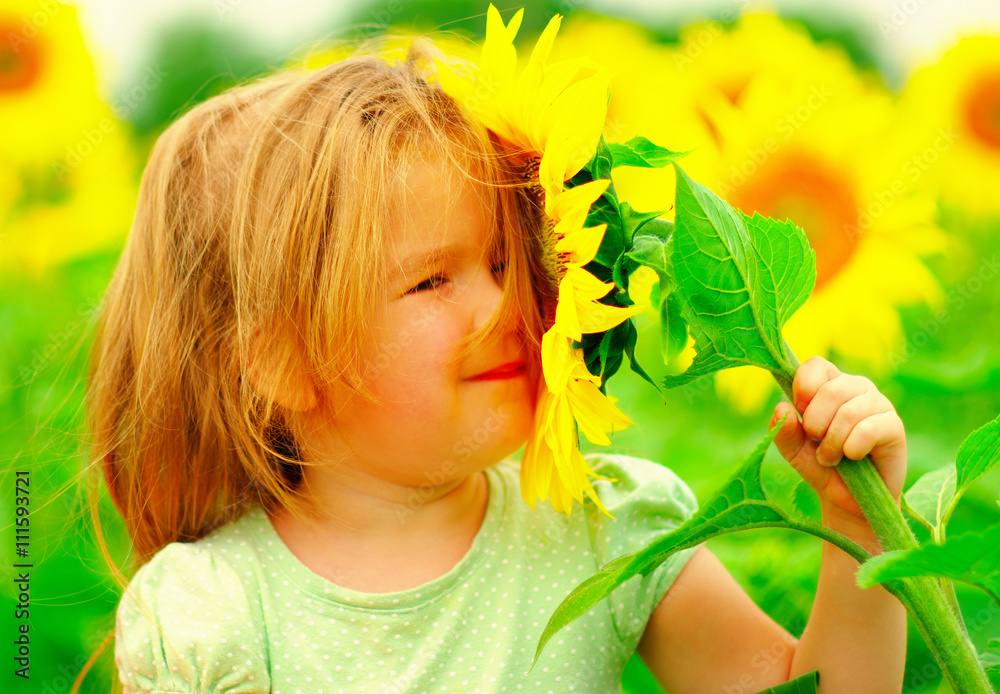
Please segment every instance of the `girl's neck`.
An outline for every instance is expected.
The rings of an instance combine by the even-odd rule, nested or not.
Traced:
[[[276,532],[292,553],[313,572],[343,586],[367,592],[388,592],[420,585],[448,572],[469,550],[482,524],[489,501],[489,484],[484,472],[478,472],[459,481],[436,487],[409,488],[357,478],[354,484],[346,485],[341,481],[310,480],[311,488],[319,493],[320,507],[331,510],[328,518],[313,528],[283,510],[270,518]]]

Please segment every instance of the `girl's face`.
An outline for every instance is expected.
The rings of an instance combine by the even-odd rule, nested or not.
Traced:
[[[394,236],[389,242],[387,260],[390,277],[390,292],[383,316],[374,321],[378,353],[369,360],[366,384],[384,402],[378,406],[358,396],[332,405],[335,431],[363,472],[407,487],[438,485],[481,471],[517,450],[527,439],[532,425],[539,373],[538,356],[529,354],[511,325],[498,345],[484,348],[451,365],[460,341],[485,324],[500,305],[502,280],[496,257],[486,249],[491,221],[476,187],[445,166],[423,163],[413,167],[408,175]]]

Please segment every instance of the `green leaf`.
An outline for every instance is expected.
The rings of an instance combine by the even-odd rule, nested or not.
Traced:
[[[665,364],[670,362],[682,353],[688,342],[688,328],[683,316],[680,301],[671,296],[669,292],[665,293],[661,291],[660,306],[661,336],[661,353]]]
[[[868,587],[888,580],[918,576],[930,576],[966,582],[982,589],[1000,604],[1000,524],[979,533],[968,534],[950,538],[942,544],[929,543],[910,550],[886,552],[865,562],[858,571],[857,582],[861,587]]]
[[[988,641],[986,650],[978,657],[991,683],[997,691],[1000,691],[1000,638],[992,638]]]
[[[629,327],[627,335],[626,344],[623,351],[628,358],[630,363],[630,368],[637,374],[657,389],[657,392],[661,392],[659,386],[640,365],[637,360],[634,353],[638,338],[638,332],[633,321],[630,319],[626,321]]]
[[[658,273],[659,285],[659,303],[661,338],[661,347],[664,363],[668,363],[682,352],[687,343],[687,325],[682,315],[680,302],[673,295],[673,281],[671,275],[669,237],[644,233],[634,236],[632,247],[625,255],[637,263],[649,267]]]
[[[657,217],[648,221],[642,225],[642,234],[656,236],[665,241],[669,240],[674,230],[675,226],[673,221],[664,219]]]
[[[956,462],[957,478],[956,483],[958,496],[965,492],[970,486],[996,466],[1000,461],[1000,416],[994,419],[973,432],[965,439],[958,452]]]
[[[922,475],[904,494],[905,501],[911,510],[919,515],[936,539],[942,528],[942,522],[955,494],[956,482],[956,470],[955,465],[950,464],[939,469]]]
[[[782,684],[763,690],[756,694],[815,694],[818,692],[819,672],[815,670]]]
[[[608,191],[593,204],[587,219],[588,227],[603,223],[607,225],[601,244],[593,261],[608,268],[612,268],[625,249],[624,233],[621,226],[622,218],[617,207],[617,203],[613,196],[609,197]]]
[[[624,144],[614,143],[607,145],[612,157],[612,166],[631,166],[649,168],[663,168],[690,152],[677,152],[666,149],[655,144],[643,136],[636,136]]]
[[[738,213],[708,189],[692,180],[677,166],[676,219],[672,242],[671,267],[677,293],[683,302],[685,319],[694,338],[697,354],[689,369],[682,374],[667,376],[664,386],[674,387],[722,369],[751,363],[774,372],[787,374],[793,372],[780,331],[782,325],[807,299],[815,282],[815,255],[802,231],[789,222],[779,222],[756,215],[749,217]]]
[[[819,497],[809,484],[802,478],[793,488],[790,495],[792,505],[801,516],[807,519],[819,521],[822,519],[822,514]]]
[[[803,230],[788,220],[781,222],[763,216],[755,212],[751,218],[740,212],[740,216],[746,227],[754,246],[760,254],[760,261],[769,268],[775,279],[778,307],[778,323],[781,328],[792,314],[806,302],[814,287],[816,278],[815,255]]]
[[[629,327],[632,321],[626,321],[605,332],[600,344],[599,351],[601,362],[601,387],[603,393],[608,379],[617,373],[623,360],[623,352],[627,346]]]
[[[610,179],[613,159],[613,151],[605,141],[602,134],[599,140],[595,153],[591,161],[585,168],[591,175],[593,180],[602,179]]]
[[[645,226],[651,221],[658,218],[667,211],[661,210],[646,212],[639,212],[633,209],[628,201],[622,201],[620,204],[624,235],[626,239],[632,239],[636,232]]]
[[[562,628],[585,613],[622,583],[639,574],[648,575],[676,552],[699,545],[712,538],[728,533],[747,529],[768,527],[789,528],[816,535],[835,542],[861,560],[868,555],[852,542],[816,524],[791,519],[780,507],[768,498],[761,479],[761,467],[765,453],[780,428],[779,424],[772,428],[735,473],[716,493],[711,500],[675,530],[655,540],[642,550],[615,559],[574,589],[555,610],[542,634],[535,655],[535,663],[548,640]]]

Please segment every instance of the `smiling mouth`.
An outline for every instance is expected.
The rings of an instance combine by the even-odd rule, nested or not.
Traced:
[[[502,380],[516,378],[522,376],[526,373],[527,367],[526,362],[512,362],[504,365],[492,370],[469,378],[466,380],[474,381]]]

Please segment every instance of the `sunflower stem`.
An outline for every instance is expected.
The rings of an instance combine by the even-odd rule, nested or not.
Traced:
[[[969,636],[936,580],[929,577],[915,577],[898,580],[892,592],[902,603],[922,635],[956,694],[993,694],[993,690],[980,663]],[[884,551],[905,550],[917,547],[917,541],[896,503],[870,458],[866,456],[860,460],[843,459],[837,466],[838,472],[861,509]],[[794,378],[794,368],[789,368],[781,373],[772,372],[781,389],[790,402],[794,404],[791,385]],[[786,353],[798,364],[786,344]]]

